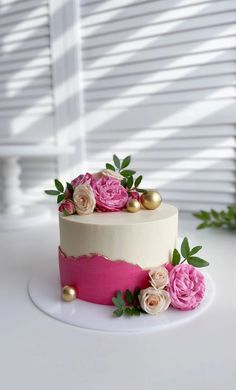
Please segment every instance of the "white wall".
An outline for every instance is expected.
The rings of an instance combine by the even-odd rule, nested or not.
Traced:
[[[63,155],[58,157],[21,159],[22,175],[21,179],[26,202],[34,202],[48,199],[42,191],[52,186],[54,177],[67,178],[67,180],[83,168],[84,160],[83,130],[80,121],[80,95],[79,66],[80,56],[77,10],[72,7],[76,2],[64,0],[0,0],[0,144],[18,144],[50,144],[59,145],[63,147],[72,144],[76,147],[74,156]]]
[[[113,151],[122,157],[132,153],[135,168],[145,176],[145,186],[156,187],[162,192],[164,199],[175,204],[184,210],[194,210],[207,207],[221,208],[226,204],[235,202],[235,181],[236,111],[235,107],[236,13],[236,2],[231,0],[221,1],[197,0],[189,1],[171,0],[145,1],[129,0],[95,1],[81,0],[84,83],[87,152],[89,168],[94,170],[110,159]]]
[[[43,197],[43,188],[50,186],[55,175],[68,179],[85,168],[85,160],[87,155],[87,169],[92,171],[101,168],[115,152],[122,157],[132,153],[135,169],[145,177],[144,186],[157,187],[162,193],[165,200],[172,202],[184,210],[192,210],[208,207],[221,208],[226,204],[235,202],[235,160],[236,131],[235,88],[236,4],[234,0],[106,0],[49,0],[0,0],[0,142],[74,144],[76,151],[73,157],[22,160],[23,176],[23,185],[29,199],[37,200]]]

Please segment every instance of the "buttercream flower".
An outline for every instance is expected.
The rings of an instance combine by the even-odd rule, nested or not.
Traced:
[[[169,286],[168,290],[170,294],[171,298],[171,303],[174,308],[181,310],[190,310],[194,309],[199,305],[202,300],[204,296],[205,288],[205,283],[203,274],[191,265],[187,264],[180,264],[175,266],[169,274]]]
[[[128,199],[128,195],[126,190],[120,183],[120,181],[112,177],[108,176],[102,176],[101,178],[93,182],[92,181],[92,186],[94,193],[96,201],[96,205],[99,210],[104,212],[109,211],[118,211],[122,209],[126,204]]]
[[[139,300],[141,308],[147,313],[152,315],[156,315],[159,313],[166,311],[169,306],[171,302],[170,296],[169,294],[166,290],[158,289],[158,290],[152,287],[150,287],[140,291]]]
[[[94,175],[92,175],[95,180],[97,180],[101,178],[102,176],[106,177],[107,176],[115,178],[120,181],[124,179],[124,177],[118,172],[114,171],[110,169],[103,169],[103,170],[93,174]]]
[[[169,274],[171,271],[174,267],[175,266],[171,263],[169,262],[164,265],[168,272]]]
[[[85,215],[90,214],[93,212],[96,205],[96,202],[93,191],[91,187],[88,183],[84,183],[86,184],[80,184],[74,189],[73,198],[77,214],[81,215]]]
[[[162,266],[151,269],[149,272],[150,282],[153,288],[160,289],[158,288],[162,289],[168,285],[169,281],[169,277],[167,269],[166,270],[165,266]]]
[[[73,202],[71,200],[67,199],[61,203],[59,207],[59,211],[63,213],[63,214],[67,216],[71,215],[75,213],[75,206]]]
[[[91,184],[92,179],[92,175],[91,174],[87,172],[86,174],[82,174],[75,178],[71,181],[71,184],[73,188],[77,187],[80,184]]]
[[[128,200],[135,199],[137,199],[139,202],[140,198],[140,194],[136,191],[130,191]]]

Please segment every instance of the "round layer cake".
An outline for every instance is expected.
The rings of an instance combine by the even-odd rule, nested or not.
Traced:
[[[143,288],[148,287],[148,270],[170,261],[173,250],[176,246],[178,225],[178,211],[176,207],[163,203],[155,210],[142,210],[137,213],[133,214],[126,211],[101,213],[97,212],[89,215],[79,216],[80,215],[65,216],[59,212],[60,236],[59,261],[61,282],[61,286],[70,285],[76,289],[78,298],[94,303],[107,304],[112,304],[112,298],[118,290],[123,291],[127,288],[131,289],[136,287]]]

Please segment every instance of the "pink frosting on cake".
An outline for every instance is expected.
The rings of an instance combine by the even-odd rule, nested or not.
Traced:
[[[129,288],[132,292],[137,287],[143,289],[149,286],[149,281],[148,270],[144,270],[139,266],[120,260],[114,261],[110,260],[104,256],[96,254],[84,255],[77,257],[66,256],[59,248],[59,264],[61,284],[62,286],[69,285],[75,288],[79,299],[94,303],[108,305],[112,305],[112,298],[119,290],[124,291]]]

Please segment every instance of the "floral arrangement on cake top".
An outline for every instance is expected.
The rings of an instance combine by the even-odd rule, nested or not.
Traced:
[[[104,169],[98,172],[92,173],[81,174],[70,182],[67,182],[65,187],[58,179],[55,179],[55,189],[51,190],[45,190],[45,194],[57,196],[57,203],[59,203],[59,211],[66,216],[77,214],[81,216],[91,214],[94,212],[113,212],[125,210],[133,213],[139,211],[142,207],[146,209],[153,210],[160,206],[162,200],[159,192],[152,190],[146,190],[139,187],[142,181],[142,175],[135,177],[136,172],[128,168],[131,162],[131,156],[127,156],[122,160],[113,154],[113,163],[107,163]]]
[[[207,261],[199,257],[195,256],[202,248],[202,246],[196,246],[191,249],[187,238],[185,237],[181,245],[181,253],[176,249],[173,250],[172,261],[156,268],[149,270],[149,280],[150,286],[142,290],[137,287],[133,293],[127,289],[124,293],[119,290],[112,300],[116,308],[113,313],[115,317],[139,315],[145,313],[152,315],[156,315],[167,310],[171,306],[175,309],[185,311],[192,310],[199,306],[204,296],[205,290],[205,280],[203,274],[196,269],[210,265]]]

